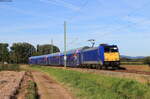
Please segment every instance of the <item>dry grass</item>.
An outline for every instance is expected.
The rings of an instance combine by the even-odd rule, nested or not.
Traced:
[[[146,65],[122,65],[122,67],[124,67],[129,70],[133,70],[142,71],[150,71],[150,66]]]

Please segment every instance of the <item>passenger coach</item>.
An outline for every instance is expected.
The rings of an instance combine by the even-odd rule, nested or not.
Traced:
[[[73,50],[67,51],[67,55],[66,53],[67,59],[67,66],[74,67],[84,67],[97,68],[101,68],[114,67],[112,68],[120,67],[120,56],[119,51],[117,45],[114,45],[102,44],[97,47],[84,47]],[[59,66],[64,65],[64,54],[62,53],[52,53],[54,54],[50,54],[38,56],[33,56],[29,58],[29,64],[47,65],[54,65]]]

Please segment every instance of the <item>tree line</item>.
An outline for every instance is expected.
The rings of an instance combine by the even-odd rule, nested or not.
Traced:
[[[6,63],[4,62],[11,63],[18,63],[16,64],[23,63],[28,63],[28,59],[30,56],[34,56],[48,54],[59,52],[60,52],[60,50],[57,46],[49,44],[39,45],[38,45],[35,47],[31,44],[24,42],[22,43],[13,43],[12,46],[9,47],[9,44],[5,43],[0,43],[0,63]]]

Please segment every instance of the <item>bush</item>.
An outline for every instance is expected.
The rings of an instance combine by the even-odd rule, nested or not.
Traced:
[[[11,70],[15,71],[19,71],[20,69],[20,65],[16,64],[1,64],[0,67],[0,71],[5,70],[10,70],[11,72]]]

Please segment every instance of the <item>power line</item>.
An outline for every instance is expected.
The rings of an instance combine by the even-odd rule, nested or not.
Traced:
[[[127,16],[131,16],[134,13],[140,10],[148,5],[149,5],[150,2],[147,3],[142,6],[132,11]],[[123,26],[112,31],[118,31],[121,30],[122,28],[128,28],[128,27],[131,27],[131,25],[133,25],[133,24],[135,25],[136,23],[129,23],[129,22],[127,22],[129,24],[125,26]],[[110,32],[108,32],[103,34],[104,36],[106,36],[106,34],[108,35],[111,35],[109,34]],[[116,20],[113,20],[118,23]],[[113,32],[111,31],[111,32]],[[99,1],[99,0],[98,0]]]
[[[131,23],[127,22],[128,24],[126,26],[122,26],[118,28],[111,31],[111,32],[107,32],[100,36],[107,36],[111,34],[109,33],[122,30],[122,28],[127,28],[132,26],[130,25],[135,25],[135,23]],[[130,16],[140,10],[150,4],[148,3],[145,4],[138,8],[134,10],[127,14],[127,16]],[[88,2],[88,0],[87,0],[84,5],[84,7],[83,5],[80,9],[81,11],[82,7],[84,8],[87,4]],[[74,17],[70,18],[70,20],[71,20],[77,16],[72,16]],[[115,19],[114,21],[117,23],[118,23]],[[99,0],[98,0],[99,2],[101,1]],[[79,10],[79,12],[80,12],[80,11]],[[120,24],[120,23],[119,22],[119,24]]]
[[[140,10],[145,7],[149,5],[150,2],[146,3],[140,7],[134,10],[127,15],[130,16],[134,13],[139,12],[139,10]]]

